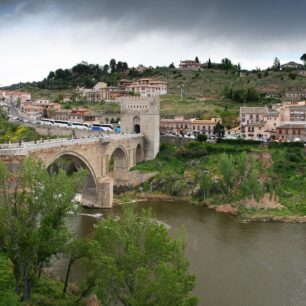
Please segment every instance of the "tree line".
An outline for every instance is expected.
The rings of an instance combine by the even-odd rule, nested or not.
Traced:
[[[64,297],[69,291],[70,270],[77,261],[81,262],[87,273],[83,280],[78,283],[79,288],[72,305],[77,305],[94,292],[102,305],[115,305],[119,302],[124,305],[197,305],[197,299],[190,293],[195,285],[195,276],[188,272],[189,263],[184,254],[184,241],[182,234],[172,239],[168,234],[168,230],[156,220],[150,211],[142,210],[139,214],[130,206],[125,207],[119,219],[111,216],[98,222],[94,237],[90,239],[80,239],[71,233],[65,222],[68,215],[78,212],[74,200],[75,192],[83,188],[85,172],[81,171],[69,175],[61,168],[51,175],[39,161],[27,158],[16,173],[10,172],[4,164],[0,163],[0,253],[9,258],[15,283],[14,288],[16,300],[21,299],[26,306],[31,303],[32,293],[38,285],[43,275],[44,268],[50,266],[53,259],[59,256],[65,256],[68,260],[66,275],[62,288]],[[6,295],[4,291],[0,301],[4,305],[11,305],[8,300],[4,300]],[[13,293],[13,288],[6,288],[6,292]]]

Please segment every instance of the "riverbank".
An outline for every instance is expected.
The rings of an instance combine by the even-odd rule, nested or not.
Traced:
[[[296,215],[290,215],[289,212],[285,212],[280,210],[276,211],[266,210],[262,209],[257,211],[255,210],[248,212],[245,210],[238,207],[237,204],[221,204],[217,205],[212,203],[208,201],[197,201],[189,197],[178,197],[161,193],[151,193],[134,191],[130,191],[122,195],[116,196],[114,199],[114,205],[122,205],[127,203],[136,202],[163,202],[184,203],[188,205],[204,206],[219,213],[231,215],[235,217],[238,221],[243,223],[248,222],[273,222],[296,223],[306,223],[306,216]]]
[[[139,188],[134,189],[132,197],[138,200],[169,201],[177,201],[199,205],[204,205],[219,212],[233,215],[243,222],[248,221],[301,222],[306,222],[306,160],[304,156],[304,146],[300,143],[277,144],[263,145],[257,142],[250,142],[243,140],[213,144],[197,141],[192,141],[187,144],[172,145],[166,144],[161,145],[160,151],[155,160],[139,164],[133,169],[142,172],[155,172],[156,176],[142,184]]]

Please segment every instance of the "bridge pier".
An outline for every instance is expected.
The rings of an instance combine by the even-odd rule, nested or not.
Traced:
[[[113,179],[108,177],[101,177],[100,179],[99,177],[97,189],[98,189],[98,200],[97,207],[104,208],[112,208],[113,204]]]

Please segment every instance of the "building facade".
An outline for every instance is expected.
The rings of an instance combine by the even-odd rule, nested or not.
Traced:
[[[186,119],[183,117],[175,117],[172,119],[161,119],[160,125],[160,129],[161,133],[166,134],[173,134],[177,135],[178,134],[191,135],[204,134],[208,136],[214,135],[216,125],[219,123],[221,124],[222,122],[221,118],[213,118],[209,120],[203,120],[192,118],[194,119]]]
[[[179,68],[182,70],[197,70],[201,69],[201,63],[194,60],[182,60],[184,61],[180,61]]]
[[[306,122],[306,101],[302,101],[298,102],[285,102],[273,105],[272,108],[264,107],[240,107],[240,118],[241,132],[245,137],[247,139],[256,139],[260,140],[277,139],[281,141],[291,141],[295,138],[300,138],[301,141],[306,141],[304,130]]]

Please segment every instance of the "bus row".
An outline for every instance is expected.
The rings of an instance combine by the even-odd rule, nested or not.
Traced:
[[[87,123],[73,122],[61,120],[57,120],[44,118],[38,122],[38,124],[50,126],[54,126],[68,128],[81,129],[85,130],[98,131],[113,132],[113,131],[117,132],[121,132],[120,127],[121,126],[117,126],[114,131],[114,127],[113,124],[100,124],[96,123],[90,124]]]

